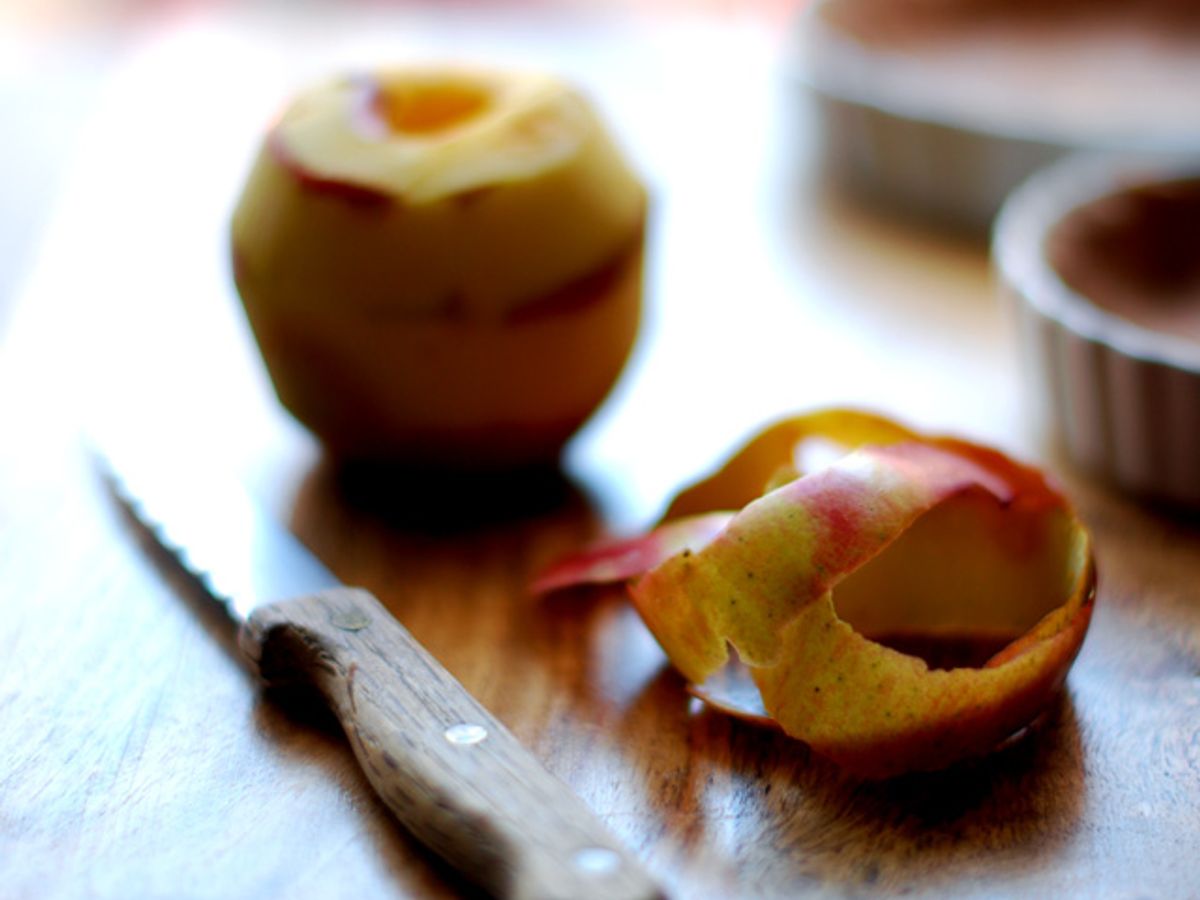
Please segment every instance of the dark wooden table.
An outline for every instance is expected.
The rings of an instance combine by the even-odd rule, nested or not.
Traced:
[[[0,897],[442,896],[464,888],[398,830],[369,789],[334,724],[294,698],[265,697],[238,659],[230,631],[111,501],[78,440],[83,429],[115,429],[170,449],[181,471],[218,470],[244,478],[346,581],[366,586],[630,846],[673,896],[694,897],[848,895],[1200,897],[1200,527],[1140,507],[1076,476],[1050,453],[1023,414],[1010,321],[992,292],[985,248],[891,224],[819,188],[804,113],[783,76],[781,32],[733,20],[615,22],[563,16],[444,20],[412,12],[331,20],[313,13],[284,25],[233,16],[175,23],[116,69],[78,151],[32,278],[0,347],[0,585]],[[646,329],[620,390],[568,452],[562,472],[505,490],[468,493],[346,477],[276,408],[229,286],[224,223],[263,121],[296,83],[343,62],[448,50],[551,65],[577,77],[598,97],[655,191]],[[615,596],[540,603],[527,596],[527,579],[550,559],[594,536],[648,522],[675,486],[704,470],[761,421],[790,410],[837,404],[869,405],[916,424],[992,442],[1058,471],[1096,535],[1102,586],[1093,627],[1062,698],[1039,733],[994,757],[941,774],[859,784],[789,740],[696,707],[632,612]]]

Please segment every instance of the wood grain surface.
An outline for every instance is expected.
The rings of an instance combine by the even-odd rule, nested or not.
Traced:
[[[0,897],[444,897],[472,890],[405,835],[369,786],[335,720],[291,693],[263,690],[239,658],[233,630],[112,501],[78,441],[82,426],[118,428],[173,449],[183,477],[197,467],[243,477],[344,581],[365,587],[619,837],[672,896],[1200,897],[1200,525],[1139,506],[1070,471],[1025,418],[1010,320],[993,293],[985,249],[881,219],[820,187],[804,119],[782,73],[780,33],[736,23],[575,23],[567,16],[439,27],[433,17],[327,20],[313,12],[285,28],[233,17],[178,22],[120,63],[83,139],[31,279],[0,346],[0,584]],[[290,85],[347,58],[450,48],[555,65],[591,87],[655,188],[646,331],[620,389],[556,470],[487,484],[337,468],[277,409],[229,288],[224,226],[259,128]],[[535,602],[526,585],[545,563],[595,536],[648,521],[675,486],[707,468],[758,423],[789,410],[848,403],[888,411],[915,425],[962,433],[1045,463],[1061,477],[1096,537],[1101,586],[1093,626],[1062,697],[1028,738],[992,757],[940,773],[876,784],[851,780],[798,743],[698,707],[621,596],[603,591]]]

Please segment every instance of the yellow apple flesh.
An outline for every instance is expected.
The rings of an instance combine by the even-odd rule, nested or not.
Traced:
[[[487,466],[551,460],[612,388],[635,340],[640,312],[645,193],[592,108],[574,90],[549,76],[460,68],[386,70],[366,78],[332,80],[297,97],[267,135],[235,211],[232,232],[235,279],[249,319],[281,402],[339,455]]]

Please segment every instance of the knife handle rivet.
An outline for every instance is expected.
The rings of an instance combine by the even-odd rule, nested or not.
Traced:
[[[370,621],[364,614],[357,610],[351,610],[333,615],[330,619],[332,625],[342,631],[353,632],[361,631],[369,626]]]
[[[480,743],[488,737],[487,729],[480,725],[469,723],[459,723],[446,729],[444,733],[446,740],[453,744],[462,745],[470,745]]]
[[[585,847],[575,852],[572,858],[572,864],[579,870],[588,874],[603,875],[615,872],[621,866],[621,859],[618,853],[608,848],[602,847]]]

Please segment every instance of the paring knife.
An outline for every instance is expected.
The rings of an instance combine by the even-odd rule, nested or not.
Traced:
[[[366,591],[342,585],[296,538],[273,521],[238,484],[181,473],[170,456],[100,445],[92,447],[116,495],[240,627],[239,646],[267,683],[307,683],[318,690],[342,725],[362,769],[375,790],[411,834],[477,884],[496,896],[519,898],[646,898],[662,896],[652,880],[573,792],[547,770]]]

